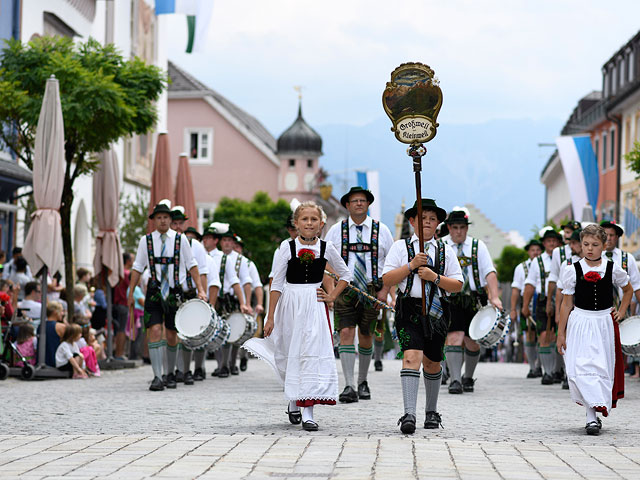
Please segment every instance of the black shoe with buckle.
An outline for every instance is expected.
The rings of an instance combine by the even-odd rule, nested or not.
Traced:
[[[191,372],[192,371],[186,371],[184,375],[184,384],[187,385],[193,385],[194,383],[194,377]]]
[[[552,376],[553,375],[545,374],[542,376],[541,383],[543,385],[550,385],[554,384],[554,380]]]
[[[302,423],[302,429],[306,431],[318,431],[319,426],[318,425],[315,421],[311,420],[308,420]]]
[[[149,388],[150,391],[160,391],[164,390],[164,385],[162,379],[158,377],[154,377],[154,378]]]
[[[291,411],[289,405],[286,412],[288,416],[290,423],[296,425],[301,423],[302,419],[301,411],[299,409],[297,410]]]
[[[466,392],[472,392],[474,391],[474,387],[475,381],[473,378],[467,378],[463,376],[461,380],[462,382],[463,391]]]
[[[230,374],[229,369],[228,367],[223,367],[219,369],[218,373],[218,377],[221,378],[225,378],[229,377]]]
[[[434,411],[426,412],[424,426],[425,429],[435,429],[439,428],[442,424],[442,420],[440,414]]]
[[[357,394],[358,394],[358,398],[364,400],[370,400],[371,396],[367,381],[365,381],[358,385],[358,389]]]
[[[177,385],[175,375],[176,374],[170,373],[167,375],[166,388],[171,389],[176,389]]]
[[[533,378],[541,378],[543,375],[542,369],[539,367],[535,369],[534,372],[535,377]]]
[[[457,380],[453,380],[450,384],[448,388],[449,393],[452,394],[462,394],[463,392],[463,388],[462,384],[458,381]]]
[[[220,372],[220,368],[215,368],[217,369],[213,369],[215,370],[211,372],[211,376],[214,377],[218,377]]]
[[[178,370],[176,370],[175,373],[175,381],[178,383],[183,383],[184,381],[184,374],[182,371]]]
[[[537,376],[535,371],[530,369],[526,377],[528,379],[536,378],[539,376]]]
[[[585,427],[586,433],[589,435],[599,435],[601,427],[600,426],[597,421],[592,421],[588,423],[587,423]]]
[[[413,434],[416,429],[416,419],[415,415],[407,413],[405,414],[399,419],[397,424],[400,425],[400,429],[402,433],[407,434]]]
[[[248,363],[248,359],[246,358],[241,358],[240,361],[240,370],[244,372],[245,371],[247,370]]]
[[[376,371],[380,372],[383,371],[383,364],[381,360],[376,360],[374,363],[375,372]]]
[[[553,383],[558,384],[562,383],[563,379],[564,376],[562,371],[557,371],[552,374],[553,378]]]
[[[346,386],[344,390],[339,396],[339,401],[342,403],[351,403],[358,402],[358,393],[350,386]]]
[[[196,368],[193,375],[193,380],[196,381],[203,381],[205,378],[205,372],[200,368]]]

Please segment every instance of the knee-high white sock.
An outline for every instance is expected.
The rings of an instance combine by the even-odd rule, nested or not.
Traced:
[[[480,356],[480,350],[476,351],[472,351],[465,348],[464,351],[465,378],[472,378],[479,360]]]
[[[302,412],[302,421],[304,422],[309,421],[313,421],[313,406],[308,406],[310,407],[303,407]]]
[[[171,346],[172,345],[167,345],[166,349],[167,355],[168,374],[174,374],[176,365],[177,353],[177,345]]]
[[[403,397],[404,409],[404,414],[409,414],[416,415],[416,409],[420,375],[419,370],[405,369],[401,369],[400,373]]]
[[[461,382],[461,372],[463,360],[463,346],[444,346],[444,352],[446,357],[446,361],[451,381],[451,382],[456,381]]]
[[[194,352],[195,367],[196,369],[201,368],[204,372],[204,366],[206,354],[206,350],[204,349],[199,349]]]
[[[373,347],[365,348],[358,346],[359,361],[358,382],[358,386],[362,383],[367,380],[367,375],[371,360],[373,351]]]
[[[539,352],[539,356],[542,366],[544,373],[548,375],[552,375],[555,361],[554,356],[551,351],[551,347],[540,347]]]
[[[225,352],[224,347],[219,347],[214,353],[215,358],[217,362],[217,368],[220,369],[224,366],[225,362]]]
[[[236,366],[237,362],[237,358],[239,351],[240,347],[236,346],[238,345],[232,345],[231,350],[229,358],[229,366],[231,367]]]
[[[432,411],[437,412],[437,404],[440,387],[441,385],[442,369],[436,374],[432,374],[428,373],[423,370],[423,376],[426,392],[426,405],[425,412],[430,412]]]
[[[373,355],[374,361],[381,361],[382,359],[384,347],[384,343],[383,339],[378,340],[377,337],[374,342],[373,351]]]
[[[585,407],[586,413],[586,422],[588,423],[593,421],[597,421],[596,410],[593,408],[589,407]]]
[[[166,340],[161,340],[161,347],[162,363],[165,376],[166,375],[171,372],[169,372],[167,353],[167,344]]]
[[[535,370],[538,357],[538,353],[537,351],[535,342],[525,342],[525,353],[531,370]]]
[[[155,377],[161,378],[162,376],[163,359],[162,356],[162,342],[149,342],[148,346],[149,350],[149,356],[151,363],[153,371]]]
[[[181,371],[186,372],[190,371],[191,362],[192,356],[192,350],[191,350],[182,344],[182,356],[181,354],[182,359],[183,369],[185,369]]]
[[[345,386],[350,386],[355,389],[354,379],[355,355],[355,345],[340,345],[338,349],[339,353],[344,376],[345,378]]]
[[[188,368],[189,367],[185,367],[182,354],[178,355],[177,354],[176,365],[176,370],[180,371],[181,372],[185,372]],[[183,350],[183,344],[178,342],[177,346],[179,351],[182,352]]]
[[[300,410],[300,408],[297,404],[296,400],[291,400],[289,403],[289,411],[291,412],[295,412]]]

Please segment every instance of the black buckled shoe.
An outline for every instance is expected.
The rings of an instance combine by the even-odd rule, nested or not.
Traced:
[[[474,391],[474,387],[475,381],[473,378],[467,378],[463,376],[461,380],[462,382],[463,391],[465,392],[469,392],[470,393]]]
[[[193,380],[196,381],[203,381],[205,378],[205,372],[200,368],[196,368],[193,375]]]
[[[450,384],[448,388],[449,395],[450,394],[462,394],[463,392],[463,388],[462,384],[458,381],[457,380],[453,380]]]
[[[166,388],[171,389],[176,389],[177,385],[175,375],[176,374],[170,373],[167,375]]]
[[[528,379],[536,378],[539,376],[537,376],[535,371],[530,369],[526,377]]]
[[[240,370],[244,372],[245,371],[247,370],[248,363],[248,359],[246,358],[241,358],[240,361]]]
[[[383,371],[383,364],[381,360],[376,360],[374,363],[375,371],[379,372]]]
[[[358,402],[358,393],[350,386],[346,386],[344,390],[339,396],[339,402],[344,403],[351,403]]]
[[[534,372],[535,377],[533,378],[541,378],[543,376],[542,369],[539,367],[535,369]]]
[[[437,429],[442,425],[442,421],[441,417],[439,413],[434,411],[426,412],[424,426],[425,429]]]
[[[229,368],[225,366],[226,367],[223,367],[218,370],[218,375],[216,375],[220,378],[226,378],[230,376]]]
[[[286,412],[288,416],[290,423],[296,425],[301,423],[302,419],[302,415],[300,410],[295,411],[291,411],[288,406]]]
[[[601,428],[600,424],[596,421],[592,421],[588,423],[587,423],[585,427],[586,433],[589,435],[599,435]]]
[[[562,371],[558,371],[553,373],[553,382],[554,384],[558,384],[562,383],[563,379],[564,376]]]
[[[358,398],[364,400],[370,400],[371,396],[367,381],[365,381],[358,385],[358,389],[357,394],[358,394]]]
[[[233,365],[230,369],[231,376],[232,375],[239,375],[240,371],[237,365]]]
[[[217,369],[213,369],[215,370],[211,372],[211,376],[214,377],[218,377],[220,372],[220,368],[215,368]]]
[[[319,427],[318,425],[315,421],[311,420],[308,420],[302,423],[302,429],[306,431],[318,431]]]
[[[542,376],[541,383],[543,385],[550,385],[554,384],[554,380],[552,376],[553,375],[545,374]]]
[[[413,434],[416,429],[416,419],[415,415],[407,413],[405,414],[399,419],[397,424],[400,425],[400,429],[402,433],[407,434]]]
[[[191,372],[192,371],[186,371],[184,375],[184,384],[187,385],[193,385],[194,383],[194,377]]]
[[[160,391],[164,390],[164,385],[162,379],[158,377],[154,377],[154,378],[149,388],[150,391]]]
[[[175,381],[178,383],[183,383],[184,381],[184,374],[182,371],[178,370],[176,370],[175,373]]]

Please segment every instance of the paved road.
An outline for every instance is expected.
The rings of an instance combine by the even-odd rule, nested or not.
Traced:
[[[169,478],[380,478],[517,478],[640,478],[640,382],[627,379],[627,396],[604,422],[604,430],[599,438],[584,435],[584,413],[559,386],[541,386],[538,380],[525,380],[526,366],[510,364],[479,364],[476,393],[453,396],[442,390],[439,407],[445,428],[437,431],[418,430],[413,437],[402,436],[395,423],[402,413],[402,401],[399,389],[400,361],[386,360],[384,373],[370,372],[371,401],[333,407],[316,407],[316,418],[322,430],[311,434],[287,423],[281,391],[269,368],[253,359],[247,372],[229,379],[208,378],[205,382],[171,391],[149,392],[150,367],[105,373],[98,379],[27,382],[11,379],[0,383],[3,434],[0,438],[0,478],[146,478],[154,475]],[[419,423],[423,418],[424,390],[418,400]]]

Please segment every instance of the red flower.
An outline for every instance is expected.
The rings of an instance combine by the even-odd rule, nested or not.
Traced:
[[[602,277],[599,273],[594,271],[589,271],[591,272],[587,272],[584,276],[584,278],[586,281],[595,283],[599,281]]]
[[[312,250],[308,249],[301,249],[298,253],[298,257],[302,263],[305,263],[310,264],[315,258],[315,254]]]

